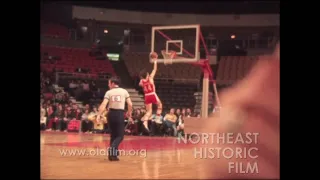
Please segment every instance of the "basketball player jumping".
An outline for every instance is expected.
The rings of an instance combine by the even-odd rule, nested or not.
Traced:
[[[158,96],[157,96],[155,87],[154,82],[154,77],[156,73],[157,69],[157,61],[158,55],[154,52],[150,54],[151,59],[155,60],[154,61],[154,66],[152,71],[151,74],[145,71],[144,70],[140,72],[140,77],[141,79],[139,84],[143,89],[145,97],[145,101],[146,113],[142,118],[143,124],[146,130],[149,132],[148,124],[148,120],[151,119],[152,113],[152,104],[157,104],[157,109],[156,116],[157,114],[156,120],[158,116],[160,119],[160,116],[162,112],[162,104]]]

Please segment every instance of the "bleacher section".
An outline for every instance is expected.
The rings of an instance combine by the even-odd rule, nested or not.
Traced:
[[[110,73],[111,75],[115,75],[115,73],[111,63],[107,60],[96,60],[96,57],[89,55],[90,49],[72,48],[59,47],[53,46],[49,46],[41,45],[41,53],[42,57],[41,64],[41,68],[47,71],[51,72],[55,68],[63,71],[64,72],[68,72],[70,73],[75,72],[76,68],[90,69],[89,73],[94,77],[98,77],[98,73]]]
[[[196,92],[195,91],[194,96],[196,102],[195,105],[193,109],[193,111],[200,114],[201,113],[202,99],[202,92]],[[214,95],[212,92],[209,92],[208,99],[208,111],[211,112],[212,112],[214,105],[213,101]]]
[[[222,85],[230,85],[243,78],[244,78],[251,69],[253,66],[258,60],[258,56],[223,56],[225,57],[221,57],[217,73],[217,84]]]
[[[99,89],[100,95],[95,97],[93,100],[93,98],[90,100],[92,104],[100,104],[104,96],[106,91],[109,90],[108,83],[108,79],[103,79],[99,78],[94,80],[97,89],[98,87]],[[144,100],[143,96],[138,93],[138,91],[132,88],[126,88],[126,89],[129,93],[132,101],[133,103],[133,108],[142,108],[144,105]],[[59,85],[65,89],[69,89],[69,83],[72,81],[86,80],[87,81],[90,83],[90,79],[91,81],[93,79],[89,77],[82,77],[66,76],[66,77],[59,79]]]
[[[197,85],[199,84],[189,83],[185,83],[172,81],[164,80],[155,80],[155,82],[157,89],[157,93],[163,104],[163,107],[164,111],[168,111],[171,108],[189,108],[193,109],[195,105],[195,98],[193,94],[197,91]]]
[[[128,91],[133,104],[133,108],[135,109],[137,108],[141,108],[145,106],[144,101],[144,97],[138,93],[138,91],[134,89],[130,88],[129,89],[125,89]]]

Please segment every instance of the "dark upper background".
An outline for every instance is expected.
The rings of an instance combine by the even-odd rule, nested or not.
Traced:
[[[247,1],[233,1],[227,2],[219,1],[221,2],[203,1],[198,1],[198,3],[190,1],[181,2],[173,1],[163,1],[159,2],[155,1],[151,2],[141,2],[137,1],[121,2],[104,2],[94,1],[92,2],[78,2],[73,4],[90,6],[97,7],[101,7],[118,9],[129,10],[143,11],[156,12],[181,13],[186,13],[209,14],[222,14],[239,13],[243,14],[272,13],[279,13],[280,5],[279,1],[255,1],[251,2]]]
[[[194,1],[179,2],[163,1],[154,1],[152,2],[136,1],[118,2],[104,1],[81,1],[77,2],[42,2],[41,7],[41,18],[47,20],[54,21],[62,23],[66,25],[70,24],[72,17],[72,5],[87,6],[101,8],[106,8],[124,10],[156,12],[177,13],[184,13],[207,14],[272,14],[280,12],[280,1],[236,1],[224,2],[198,1],[198,3]]]

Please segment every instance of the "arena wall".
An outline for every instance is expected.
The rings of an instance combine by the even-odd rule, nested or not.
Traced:
[[[95,8],[87,7],[73,6],[72,14],[73,18],[82,19],[95,19],[99,21],[117,22],[130,23],[147,24],[168,25],[191,24],[199,24],[202,26],[221,26],[230,27],[230,26],[237,27],[237,26],[244,27],[242,26],[249,27],[274,26],[280,26],[280,14],[265,14],[243,15],[203,15],[189,14],[167,13],[159,13],[143,12],[131,11],[108,9]]]

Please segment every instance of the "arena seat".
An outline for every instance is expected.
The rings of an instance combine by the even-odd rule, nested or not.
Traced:
[[[195,105],[196,101],[195,100],[194,94],[197,90],[197,84],[184,83],[165,80],[157,80],[156,78],[155,82],[157,87],[157,93],[163,104],[163,108],[165,112],[169,110],[171,108],[189,108],[193,109]]]
[[[245,77],[246,73],[247,75],[251,69],[258,59],[258,56],[222,56],[220,60],[218,69],[217,74],[217,84],[222,85],[229,85],[234,83],[239,80],[240,80]]]
[[[111,63],[108,61],[96,60],[96,58],[89,55],[89,49],[71,48],[59,47],[53,46],[49,46],[41,45],[41,52],[43,56],[41,66],[44,70],[51,72],[54,68],[62,70],[64,72],[75,72],[76,67],[77,68],[89,68],[90,70],[90,74],[96,75],[98,73],[110,73],[111,75],[115,75],[115,72],[113,68]],[[50,62],[54,57],[58,57],[62,60],[57,60],[53,63],[50,63]]]

